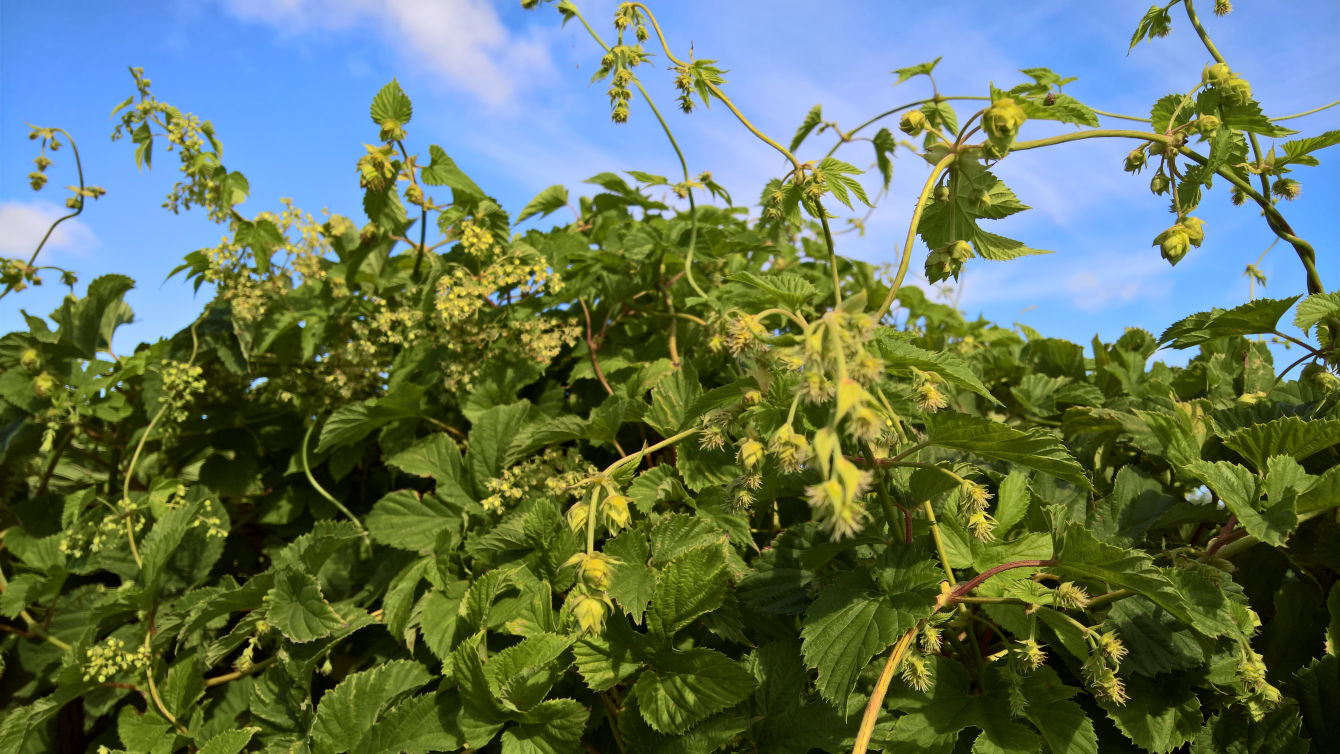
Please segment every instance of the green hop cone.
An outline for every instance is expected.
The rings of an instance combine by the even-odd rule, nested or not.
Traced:
[[[57,386],[57,379],[45,371],[32,380],[32,391],[40,398],[47,398],[54,392]]]
[[[928,120],[924,113],[918,110],[914,110],[904,114],[900,120],[899,125],[899,129],[910,136],[914,137],[920,135],[929,125]]]
[[[957,279],[965,262],[975,256],[970,242],[960,240],[932,251],[927,257],[925,265],[925,274],[929,281],[933,283],[945,280],[952,276]]]
[[[949,187],[945,185],[940,185],[935,188],[933,196],[936,202],[944,202],[949,200],[951,193]]]
[[[394,120],[389,119],[381,122],[380,139],[385,142],[400,140],[404,139],[406,135],[402,124]]]
[[[604,599],[583,594],[578,594],[574,599],[572,605],[572,613],[583,633],[598,635],[602,632],[608,609]]]
[[[1185,230],[1192,246],[1196,247],[1200,247],[1205,237],[1203,220],[1193,217],[1187,217],[1179,223]]]
[[[1340,389],[1340,378],[1326,369],[1322,364],[1312,363],[1304,367],[1301,374],[1300,382],[1309,384],[1325,392],[1334,392]]]
[[[1207,138],[1214,136],[1222,125],[1221,119],[1213,115],[1205,115],[1198,118],[1195,123],[1195,127],[1200,134]]]
[[[28,348],[23,351],[20,357],[20,364],[25,370],[31,372],[37,370],[40,365],[40,357],[36,349]]]
[[[582,562],[580,570],[580,578],[584,586],[593,591],[600,592],[608,588],[611,577],[611,571],[607,559],[601,553],[594,553]]]
[[[1164,174],[1160,172],[1151,179],[1150,188],[1151,192],[1156,195],[1160,195],[1168,192],[1171,185],[1170,179]]]
[[[1220,87],[1224,99],[1228,104],[1238,106],[1245,105],[1252,100],[1252,89],[1250,83],[1239,76],[1233,76],[1224,84]]]
[[[1023,123],[1027,120],[1027,116],[1012,98],[1005,97],[996,101],[987,109],[982,118],[983,126],[989,137],[990,144],[1001,152],[1008,151]]]
[[[1226,63],[1216,63],[1212,65],[1208,65],[1203,69],[1202,78],[1202,82],[1211,86],[1218,86],[1227,82],[1233,75],[1229,67]]]
[[[1143,148],[1138,148],[1131,151],[1126,157],[1124,167],[1124,171],[1132,173],[1139,173],[1147,163],[1146,153]]]
[[[1191,246],[1190,236],[1186,228],[1181,224],[1177,224],[1164,231],[1154,239],[1154,244],[1161,248],[1161,256],[1175,266],[1187,253]]]

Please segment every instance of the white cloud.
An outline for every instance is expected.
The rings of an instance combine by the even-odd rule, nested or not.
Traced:
[[[371,28],[402,54],[406,60],[425,69],[450,87],[470,93],[488,105],[500,105],[513,98],[516,93],[552,76],[554,67],[542,35],[535,33],[522,37],[505,27],[494,6],[485,0],[224,0],[225,9],[240,19],[265,24],[288,36],[316,30],[338,31]]]
[[[69,212],[53,203],[42,201],[0,201],[0,227],[6,230],[0,236],[0,256],[27,259],[37,247],[53,222]],[[89,227],[77,219],[71,219],[63,222],[55,228],[37,260],[39,264],[52,262],[53,256],[84,257],[90,250],[98,245],[97,239]]]

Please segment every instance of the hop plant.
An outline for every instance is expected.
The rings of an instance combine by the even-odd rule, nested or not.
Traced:
[[[1301,193],[1301,186],[1297,180],[1290,178],[1281,178],[1275,182],[1272,188],[1272,192],[1276,197],[1290,201],[1296,199]]]
[[[1002,156],[1014,141],[1021,126],[1027,120],[1027,116],[1021,107],[1010,96],[994,101],[986,110],[982,117],[983,127],[988,135],[990,143]]]
[[[1081,610],[1087,607],[1091,598],[1085,588],[1068,581],[1058,585],[1053,592],[1053,602],[1060,610]]]
[[[899,124],[899,129],[908,135],[915,137],[920,135],[929,125],[927,117],[919,110],[913,110],[904,114],[901,118]]]

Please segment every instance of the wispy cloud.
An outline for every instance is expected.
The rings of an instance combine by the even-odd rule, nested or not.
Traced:
[[[69,212],[57,205],[43,201],[0,201],[0,228],[6,229],[0,236],[0,256],[27,259],[54,221]],[[98,240],[89,227],[77,219],[65,221],[56,227],[38,259],[38,263],[48,263],[60,257],[83,258],[98,245]]]
[[[225,9],[240,20],[264,24],[285,35],[297,35],[316,30],[371,29],[401,54],[405,61],[418,66],[450,88],[470,93],[485,104],[497,106],[512,100],[518,92],[552,77],[554,66],[541,32],[520,34],[504,25],[494,5],[486,0],[224,0]]]

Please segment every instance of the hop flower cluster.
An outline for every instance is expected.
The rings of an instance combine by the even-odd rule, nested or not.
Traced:
[[[141,512],[142,504],[123,498],[117,506],[107,505],[103,508],[93,509],[104,511],[105,515],[98,519],[85,522],[77,522],[65,528],[59,547],[61,552],[77,559],[88,553],[98,554],[126,543],[126,520],[130,521],[131,528],[138,534],[144,529],[145,522]]]
[[[501,477],[487,481],[486,486],[490,494],[480,502],[486,510],[495,513],[502,512],[508,506],[533,495],[559,496],[594,469],[577,455],[574,449],[549,448],[541,455],[504,470]]]
[[[95,680],[99,683],[104,683],[119,672],[133,670],[137,672],[148,666],[150,659],[149,648],[143,645],[133,652],[126,651],[124,641],[115,637],[110,637],[106,641],[89,648],[86,652],[83,674],[84,681]]]
[[[1086,635],[1090,648],[1089,655],[1082,667],[1082,673],[1095,696],[1122,707],[1128,699],[1123,680],[1117,674],[1121,661],[1129,654],[1123,643],[1115,633],[1110,631],[1102,632],[1091,630]]]

